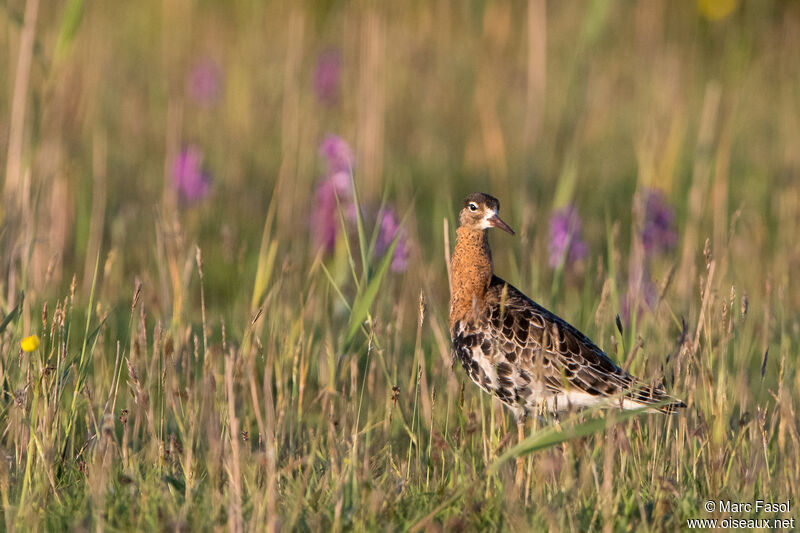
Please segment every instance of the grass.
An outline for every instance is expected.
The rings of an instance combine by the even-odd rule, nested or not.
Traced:
[[[677,530],[693,518],[724,518],[731,513],[705,510],[706,501],[783,502],[798,495],[800,294],[795,277],[800,210],[797,85],[800,7],[792,2],[727,2],[557,3],[458,2],[401,6],[352,2],[90,4],[75,0],[56,7],[20,0],[3,4],[0,42],[10,51],[0,63],[9,89],[0,96],[0,136],[7,151],[2,210],[0,284],[0,500],[5,530],[605,530]],[[636,375],[658,380],[689,405],[679,416],[593,411],[529,421],[521,444],[511,415],[451,365],[446,262],[460,199],[474,189],[492,193],[518,236],[491,235],[497,273],[575,324]],[[307,223],[324,165],[316,150],[325,132],[337,132],[354,146],[358,215],[337,214],[340,238],[331,254],[320,251]],[[650,187],[660,188],[677,211],[678,246],[644,263],[637,200]],[[553,272],[547,264],[548,216],[566,203],[577,206],[590,252],[582,262]],[[172,185],[171,162],[185,144],[198,145],[213,179],[210,195],[195,204],[181,201]],[[409,263],[401,274],[390,269],[391,253],[376,256],[375,212],[393,205],[409,240]],[[339,96],[331,106],[313,93],[315,59],[332,46],[342,62]],[[617,327],[632,273],[645,269],[659,290],[651,306]],[[210,58],[220,69],[222,87],[216,101],[192,100],[186,81],[196,63]],[[37,350],[23,353],[19,341],[35,333],[42,340]],[[795,517],[787,513],[733,513],[734,518]]]

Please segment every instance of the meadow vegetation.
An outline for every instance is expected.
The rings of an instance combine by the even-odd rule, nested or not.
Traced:
[[[800,269],[800,2],[778,0],[523,2],[216,1],[110,2],[7,0],[0,8],[0,74],[0,152],[5,156],[0,207],[0,502],[5,530],[444,530],[657,531],[684,528],[688,519],[727,516],[704,508],[705,501],[781,502],[800,495],[799,374]],[[474,190],[495,195],[517,236],[491,235],[499,275],[583,330],[630,372],[663,384],[689,406],[676,416],[595,410],[529,420],[521,444],[511,414],[473,385],[449,354],[447,262],[460,200]],[[738,518],[800,517],[790,512],[733,514]]]

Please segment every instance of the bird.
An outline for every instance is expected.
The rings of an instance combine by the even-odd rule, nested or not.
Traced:
[[[514,235],[514,231],[498,216],[499,200],[487,194],[473,193],[466,197],[459,215],[459,225],[450,267],[450,294],[449,325],[452,343],[453,363],[457,359],[470,378],[484,391],[494,395],[513,412],[519,428],[530,414],[557,413],[578,408],[599,406],[632,409],[651,407],[650,411],[673,413],[686,406],[684,402],[667,394],[662,385],[647,384],[621,368],[602,350],[575,327],[531,299],[518,289],[494,274],[492,256],[488,240],[488,230],[494,227]]]

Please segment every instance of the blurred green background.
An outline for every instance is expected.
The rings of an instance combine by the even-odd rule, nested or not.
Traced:
[[[680,226],[702,223],[703,231],[689,242],[699,259],[703,238],[727,239],[731,213],[742,207],[743,249],[735,250],[732,263],[783,277],[799,259],[795,236],[798,217],[798,31],[800,4],[790,1],[702,0],[698,2],[407,2],[83,2],[78,0],[38,6],[21,127],[13,124],[12,106],[26,3],[12,0],[4,5],[0,42],[7,51],[0,65],[8,89],[0,95],[0,138],[6,160],[4,227],[5,265],[26,260],[14,228],[20,208],[37,235],[29,263],[31,289],[44,290],[46,278],[67,286],[74,272],[85,285],[98,250],[115,254],[108,275],[125,284],[153,266],[156,216],[168,226],[177,220],[187,240],[202,244],[209,269],[208,290],[227,298],[252,280],[264,216],[274,195],[281,257],[314,256],[308,233],[315,188],[324,171],[318,147],[326,132],[342,136],[355,151],[354,175],[363,200],[377,205],[384,193],[400,212],[413,211],[405,223],[413,239],[413,264],[441,261],[442,217],[452,217],[462,196],[477,189],[500,197],[505,215],[522,234],[522,249],[537,249],[550,210],[571,201],[586,219],[584,233],[596,254],[604,249],[604,215],[621,221],[626,235],[633,193],[639,185],[661,187],[677,210]],[[210,195],[188,207],[177,203],[170,168],[183,145],[201,150],[203,167],[212,179]],[[326,102],[315,89],[315,77],[326,54],[336,57],[336,97]],[[213,70],[212,97],[193,98],[193,76],[201,69]],[[690,191],[694,183],[700,211],[692,220]],[[780,264],[766,260],[771,250],[790,254]],[[24,199],[15,205],[16,189]]]

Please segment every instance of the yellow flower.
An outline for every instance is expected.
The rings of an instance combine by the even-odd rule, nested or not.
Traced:
[[[40,343],[40,338],[36,335],[32,335],[23,339],[20,343],[22,350],[26,352],[31,352],[37,349]]]
[[[698,0],[698,8],[701,14],[705,16],[709,20],[719,20],[728,16],[736,9],[738,0]]]

